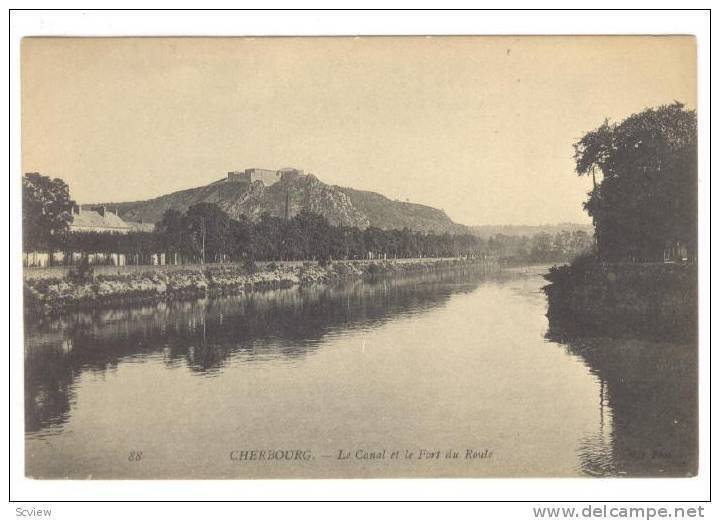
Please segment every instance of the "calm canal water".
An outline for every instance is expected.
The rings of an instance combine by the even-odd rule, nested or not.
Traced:
[[[693,346],[630,340],[564,338],[548,326],[540,269],[523,269],[491,277],[475,273],[448,273],[329,287],[308,287],[131,308],[75,313],[25,324],[26,474],[38,478],[166,478],[483,476],[693,475],[697,462],[696,352]]]

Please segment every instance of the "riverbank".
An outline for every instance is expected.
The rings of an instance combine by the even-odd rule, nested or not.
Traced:
[[[694,341],[697,337],[697,308],[697,266],[690,264],[603,264],[591,257],[582,257],[569,265],[552,268],[545,277],[551,284],[543,287],[548,299],[548,315],[551,330],[575,334],[647,338],[681,339]]]
[[[34,277],[24,280],[25,309],[37,312],[51,313],[62,310],[111,305],[191,298],[246,292],[308,284],[326,284],[334,281],[382,276],[400,276],[405,274],[462,268],[471,268],[491,269],[490,265],[480,260],[454,259],[419,259],[415,260],[360,262],[335,262],[325,266],[309,263],[280,264],[268,263],[256,270],[238,265],[208,265],[200,269],[186,269],[134,271],[109,275],[75,276],[71,273],[63,277]]]

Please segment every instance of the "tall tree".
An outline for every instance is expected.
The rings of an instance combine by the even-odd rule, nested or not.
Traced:
[[[188,242],[188,234],[186,230],[187,226],[185,220],[185,216],[180,212],[174,209],[169,209],[164,212],[162,219],[155,225],[155,232],[158,237],[158,242],[161,248],[175,261],[178,254],[182,255],[186,255],[190,253],[190,246]]]
[[[269,260],[280,260],[287,257],[284,247],[285,234],[284,229],[287,223],[284,219],[272,216],[270,213],[265,212],[260,217],[259,221],[254,226],[254,233],[252,239],[252,250],[257,258]]]
[[[52,179],[36,172],[25,174],[22,180],[22,206],[23,244],[24,251],[53,251],[61,245],[64,236],[72,219],[72,209],[75,203],[70,199],[69,188],[65,182],[58,178]]]
[[[661,261],[666,249],[682,244],[694,257],[697,246],[697,137],[696,113],[677,103],[646,110],[615,124],[607,122],[584,136],[574,145],[575,150],[576,172],[580,175],[592,175],[596,181],[584,206],[593,220],[599,255],[606,260]],[[596,178],[599,174],[603,179],[598,183]]]
[[[254,240],[253,225],[243,213],[237,220],[230,220],[230,248],[233,258],[238,259],[255,259],[255,253],[253,248]]]
[[[221,255],[231,253],[230,232],[231,218],[215,204],[202,202],[189,207],[185,216],[186,229],[192,253],[203,262],[215,262],[219,260]]]

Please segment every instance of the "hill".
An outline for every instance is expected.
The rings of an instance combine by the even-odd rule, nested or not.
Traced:
[[[399,229],[406,228],[416,231],[443,233],[470,233],[485,238],[499,234],[511,236],[532,236],[543,232],[553,234],[564,230],[571,231],[582,230],[592,234],[592,226],[588,224],[565,223],[550,225],[495,225],[467,226],[456,223],[443,211],[429,206],[392,200],[379,193],[326,184],[310,174],[297,176],[285,176],[279,181],[268,186],[259,181],[251,183],[234,182],[226,178],[204,186],[179,191],[144,201],[113,203],[98,203],[117,209],[120,217],[127,221],[159,222],[166,210],[173,209],[183,212],[193,205],[202,202],[215,203],[232,217],[237,218],[243,214],[256,222],[265,211],[275,216],[284,216],[287,202],[289,217],[295,215],[304,209],[324,215],[332,224],[365,228],[372,226],[384,229]]]
[[[333,186],[333,188],[345,194],[356,208],[368,217],[369,225],[385,229],[402,229],[406,227],[412,230],[458,233],[466,233],[470,231],[466,226],[453,222],[444,211],[428,206],[414,203],[395,201],[375,192],[358,190],[346,187]]]
[[[167,209],[182,211],[197,203],[204,202],[215,203],[232,217],[236,218],[243,214],[255,221],[265,212],[278,216],[284,216],[287,199],[289,217],[295,215],[304,209],[324,215],[332,224],[362,227],[373,226],[384,229],[401,229],[405,227],[416,231],[461,233],[470,231],[467,227],[453,222],[443,211],[424,205],[395,201],[377,193],[330,185],[322,182],[312,174],[297,176],[288,176],[267,187],[259,180],[249,184],[222,179],[205,186],[175,192],[145,201],[113,203],[98,203],[117,209],[120,216],[127,221],[158,222]]]

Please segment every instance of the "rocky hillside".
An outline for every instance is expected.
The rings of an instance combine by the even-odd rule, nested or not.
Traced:
[[[371,226],[387,229],[406,227],[413,230],[457,233],[468,231],[466,227],[453,222],[443,211],[423,205],[393,201],[377,193],[329,185],[325,184],[312,175],[285,178],[269,187],[257,181],[249,185],[223,179],[205,186],[176,192],[149,200],[123,203],[104,203],[107,207],[117,208],[120,216],[127,221],[158,222],[166,210],[171,208],[182,211],[199,202],[215,203],[234,218],[243,214],[256,221],[264,212],[283,217],[287,197],[289,201],[289,215],[293,216],[305,209],[324,215],[331,223],[365,228]]]

